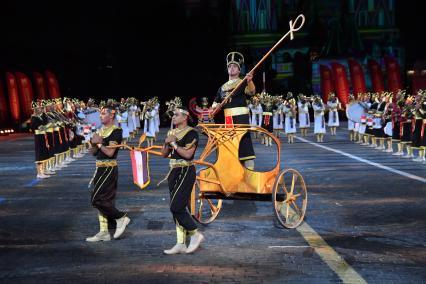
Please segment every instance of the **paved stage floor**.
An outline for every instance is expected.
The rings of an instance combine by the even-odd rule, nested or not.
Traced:
[[[84,240],[98,231],[97,213],[90,205],[90,195],[87,185],[94,172],[94,158],[89,154],[74,162],[51,178],[43,180],[35,180],[34,153],[32,136],[0,140],[0,283],[326,283],[343,282],[364,283],[426,283],[426,165],[398,157],[348,141],[348,132],[338,128],[338,136],[325,136],[325,143],[317,145],[311,131],[305,139],[296,138],[294,144],[289,144],[282,138],[281,168],[292,167],[301,172],[307,184],[309,197],[306,223],[298,229],[288,230],[278,226],[273,214],[271,202],[239,201],[225,201],[217,219],[211,225],[199,227],[207,239],[195,254],[167,256],[161,252],[175,243],[174,225],[168,208],[169,196],[167,184],[155,187],[168,171],[167,160],[156,157],[151,158],[151,185],[142,191],[133,185],[129,153],[122,150],[119,154],[119,189],[116,206],[128,212],[132,221],[121,239],[109,242],[88,243]],[[256,166],[261,167],[273,163],[271,149],[257,143],[255,149],[257,157]],[[163,140],[167,129],[162,129],[159,141]],[[199,150],[206,144],[203,137]]]

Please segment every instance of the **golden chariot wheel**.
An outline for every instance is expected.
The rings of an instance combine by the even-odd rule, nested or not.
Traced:
[[[200,192],[200,184],[198,180],[194,184],[194,188],[191,196],[190,205],[190,211],[195,220],[202,224],[206,225],[214,221],[218,215],[220,210],[222,206],[222,199],[208,199],[204,197],[204,193]]]
[[[276,216],[281,225],[288,229],[295,228],[301,224],[305,216],[307,205],[307,191],[305,182],[301,174],[297,171],[293,169],[284,169],[277,177],[273,189],[273,207]]]

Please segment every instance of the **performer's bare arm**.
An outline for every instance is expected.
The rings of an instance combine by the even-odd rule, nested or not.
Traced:
[[[108,148],[102,145],[103,141],[102,137],[96,134],[94,134],[91,140],[91,144],[96,146],[92,148],[96,149],[92,151],[94,151],[98,150],[105,154],[106,156],[111,157],[115,154],[116,148]]]
[[[176,136],[172,135],[170,135],[165,139],[165,143],[162,149],[162,153],[163,157],[167,157],[170,153],[173,148],[180,156],[186,159],[191,159],[195,151],[196,147],[187,148],[178,146],[176,144]],[[172,146],[172,148],[169,147]]]

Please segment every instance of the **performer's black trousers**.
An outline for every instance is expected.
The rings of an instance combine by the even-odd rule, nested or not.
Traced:
[[[93,181],[94,187],[91,196],[91,201],[92,205],[96,208],[105,216],[111,219],[118,219],[126,215],[126,213],[119,211],[115,206],[115,198],[117,189],[118,175],[118,166],[112,167],[98,167],[96,174]]]
[[[168,181],[170,193],[170,210],[173,215],[174,220],[178,225],[182,226],[185,230],[190,231],[197,229],[197,226],[194,221],[187,209],[187,207],[196,177],[195,166],[190,166],[188,167],[180,167],[172,169],[171,173],[169,174]]]

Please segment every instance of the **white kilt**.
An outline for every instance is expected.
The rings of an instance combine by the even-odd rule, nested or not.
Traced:
[[[286,116],[285,119],[285,133],[287,134],[296,133],[296,119],[293,117]]]
[[[329,113],[328,122],[328,126],[331,127],[335,127],[339,126],[339,118],[338,111],[330,111]]]
[[[326,131],[325,120],[324,115],[318,115],[314,117],[314,132],[315,134],[326,133]]]
[[[284,117],[283,113],[275,113],[273,116],[273,129],[280,130],[284,129]]]
[[[310,117],[308,112],[304,113],[299,112],[298,116],[299,118],[299,128],[309,128],[310,126]]]

